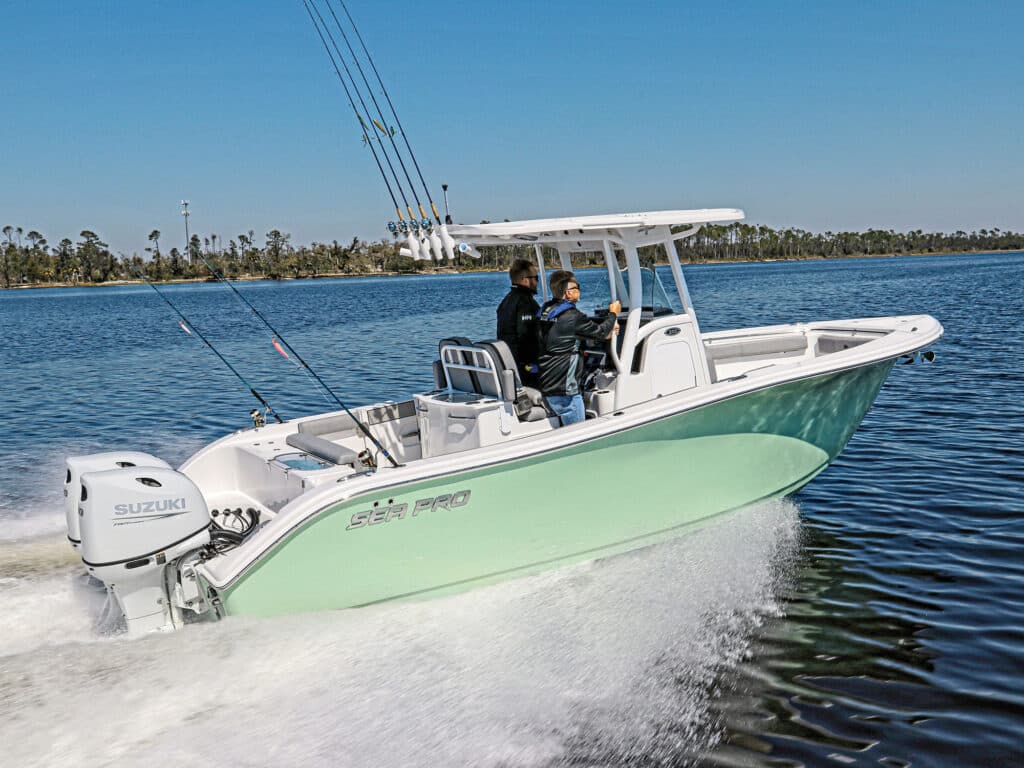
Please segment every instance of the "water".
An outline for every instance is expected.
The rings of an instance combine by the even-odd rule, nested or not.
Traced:
[[[5,765],[145,765],[169,759],[185,764],[570,766],[1011,765],[1024,763],[1024,539],[1022,484],[1024,254],[692,267],[686,270],[705,330],[803,320],[930,312],[947,328],[934,365],[897,366],[864,423],[836,464],[793,499],[748,508],[668,545],[436,601],[259,621],[235,619],[135,641],[94,631],[92,598],[74,585],[75,563],[61,537],[61,462],[64,455],[127,445],[179,462],[206,441],[244,425],[254,401],[206,348],[180,331],[166,306],[147,287],[0,292],[0,401],[7,424],[0,437],[0,733]],[[437,339],[452,334],[487,337],[506,281],[498,274],[249,284],[242,288],[344,399],[354,404],[428,388]],[[284,416],[298,416],[327,406],[304,375],[274,352],[269,339],[221,285],[186,285],[163,290]],[[583,272],[584,306],[601,291],[603,273]]]

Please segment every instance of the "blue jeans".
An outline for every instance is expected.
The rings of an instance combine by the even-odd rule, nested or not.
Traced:
[[[562,426],[567,426],[576,423],[581,422],[585,420],[585,409],[583,399],[581,393],[569,396],[547,396],[547,401],[561,421]]]

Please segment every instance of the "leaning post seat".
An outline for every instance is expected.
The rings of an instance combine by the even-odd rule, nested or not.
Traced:
[[[506,403],[522,405],[514,409],[519,420],[529,422],[547,418],[549,413],[539,390],[522,386],[515,361],[507,344],[500,340],[485,340],[474,343],[463,337],[450,337],[439,342],[441,375],[435,374],[435,378],[446,381],[446,387],[452,390],[492,397]]]
[[[548,417],[548,412],[542,394],[536,389],[523,386],[514,357],[505,341],[492,339],[477,342],[475,346],[484,350],[491,358],[497,370],[501,372],[502,392],[503,399],[507,402],[521,403],[525,400],[529,405],[529,410],[516,408],[520,421],[529,422],[536,421]]]
[[[463,338],[450,338],[441,341],[439,347],[441,372],[437,379],[444,384],[438,391],[414,395],[422,458],[430,458],[492,445],[510,438],[539,432],[549,423],[540,393],[520,386],[513,357],[503,341],[487,341],[474,343]],[[535,426],[514,429],[516,422],[540,422]]]

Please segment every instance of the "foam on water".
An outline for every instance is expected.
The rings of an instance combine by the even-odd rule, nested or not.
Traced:
[[[44,509],[18,517],[3,519],[0,528],[0,547],[5,548],[11,543],[45,537],[51,539],[58,538],[65,539],[66,531],[66,524],[64,515],[62,511],[54,511],[53,505],[49,505]],[[4,557],[0,553],[0,560]]]
[[[52,536],[65,531],[65,521],[62,507],[63,495],[64,454],[51,451],[41,456],[18,454],[8,457],[0,471],[0,559],[8,543],[43,536]],[[89,449],[69,452],[88,453]]]
[[[799,516],[791,502],[774,502],[725,516],[679,540],[626,555],[438,600],[264,620],[233,619],[133,641],[97,635],[68,568],[54,560],[54,569],[0,581],[8,629],[0,643],[0,737],[11,765],[151,765],[154,761],[243,765],[549,765],[579,758],[590,764],[678,756],[708,746],[718,735],[707,706],[723,673],[744,655],[752,629],[778,611],[775,594],[799,545]]]

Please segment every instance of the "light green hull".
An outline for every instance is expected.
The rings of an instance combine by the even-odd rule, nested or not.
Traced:
[[[226,613],[265,615],[355,606],[398,598],[433,596],[634,548],[677,533],[686,526],[763,499],[785,495],[802,487],[830,463],[845,445],[867,411],[893,364],[889,362],[784,384],[692,410],[602,438],[538,456],[398,487],[382,495],[358,497],[330,508],[285,539],[221,593]],[[393,519],[351,528],[354,521],[385,517],[390,505]],[[439,498],[438,505],[415,512],[417,500]]]

